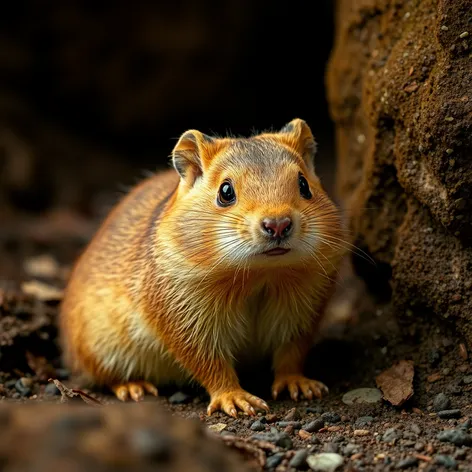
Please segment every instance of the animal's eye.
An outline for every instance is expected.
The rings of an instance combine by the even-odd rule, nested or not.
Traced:
[[[218,205],[224,207],[232,205],[236,201],[236,197],[234,189],[230,181],[225,180],[220,186],[218,193],[217,201]]]
[[[312,198],[312,194],[310,190],[309,185],[305,177],[300,173],[298,179],[299,187],[301,196],[307,200]]]

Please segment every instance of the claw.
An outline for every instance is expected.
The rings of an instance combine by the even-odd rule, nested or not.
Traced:
[[[212,397],[211,402],[207,410],[207,414],[210,415],[219,410],[223,411],[230,416],[237,417],[237,408],[249,416],[256,416],[256,409],[267,411],[269,411],[268,405],[262,400],[255,396],[241,389],[236,390],[218,394],[214,394]]]
[[[130,398],[136,402],[142,401],[146,392],[154,396],[158,396],[158,391],[156,387],[152,384],[148,382],[141,381],[137,382],[129,382],[113,386],[112,390],[117,398],[121,401],[125,402]]]
[[[272,390],[274,399],[276,399],[279,394],[282,390],[287,389],[293,401],[298,401],[300,392],[307,400],[312,400],[314,395],[318,398],[322,398],[323,394],[329,392],[328,388],[322,383],[318,381],[310,379],[301,375],[284,375],[282,376],[276,376]]]

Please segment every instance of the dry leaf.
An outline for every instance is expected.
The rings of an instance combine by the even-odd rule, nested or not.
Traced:
[[[413,361],[402,360],[397,363],[377,376],[376,379],[377,386],[382,390],[384,399],[388,401],[395,406],[400,406],[413,396],[413,388],[414,366]]]
[[[35,280],[32,280],[27,282],[23,282],[21,286],[22,291],[27,294],[35,297],[42,301],[52,301],[61,300],[63,295],[63,291],[57,288]]]
[[[95,406],[100,406],[104,404],[96,399],[79,389],[71,389],[65,386],[63,383],[56,379],[48,379],[53,382],[59,390],[61,394],[61,403],[65,403],[69,401],[68,399],[76,396],[80,396],[85,403]]]

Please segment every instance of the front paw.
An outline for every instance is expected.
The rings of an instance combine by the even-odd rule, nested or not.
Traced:
[[[242,389],[235,390],[232,390],[211,395],[211,401],[206,412],[210,415],[216,411],[220,410],[233,417],[237,417],[237,413],[238,409],[251,416],[255,416],[256,412],[255,409],[263,410],[267,412],[269,411],[269,407],[264,401]]]
[[[314,396],[320,398],[330,390],[321,382],[313,380],[298,374],[293,374],[291,375],[276,375],[276,377],[272,387],[272,395],[275,400],[280,393],[280,392],[287,388],[293,401],[297,401],[300,393],[308,400],[312,400]]]

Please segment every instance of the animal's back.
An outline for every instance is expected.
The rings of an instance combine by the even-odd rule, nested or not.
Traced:
[[[61,311],[61,334],[67,362],[71,364],[74,370],[93,372],[95,378],[107,382],[113,381],[113,371],[122,351],[132,344],[133,336],[146,337],[145,326],[140,326],[141,320],[138,299],[145,275],[145,266],[149,251],[150,237],[168,201],[172,198],[178,183],[178,175],[173,169],[150,176],[131,191],[112,211],[75,265],[63,301]],[[108,351],[116,352],[115,356],[107,354],[106,359],[98,359],[101,345],[106,338]],[[155,336],[149,335],[151,344],[156,344]]]

